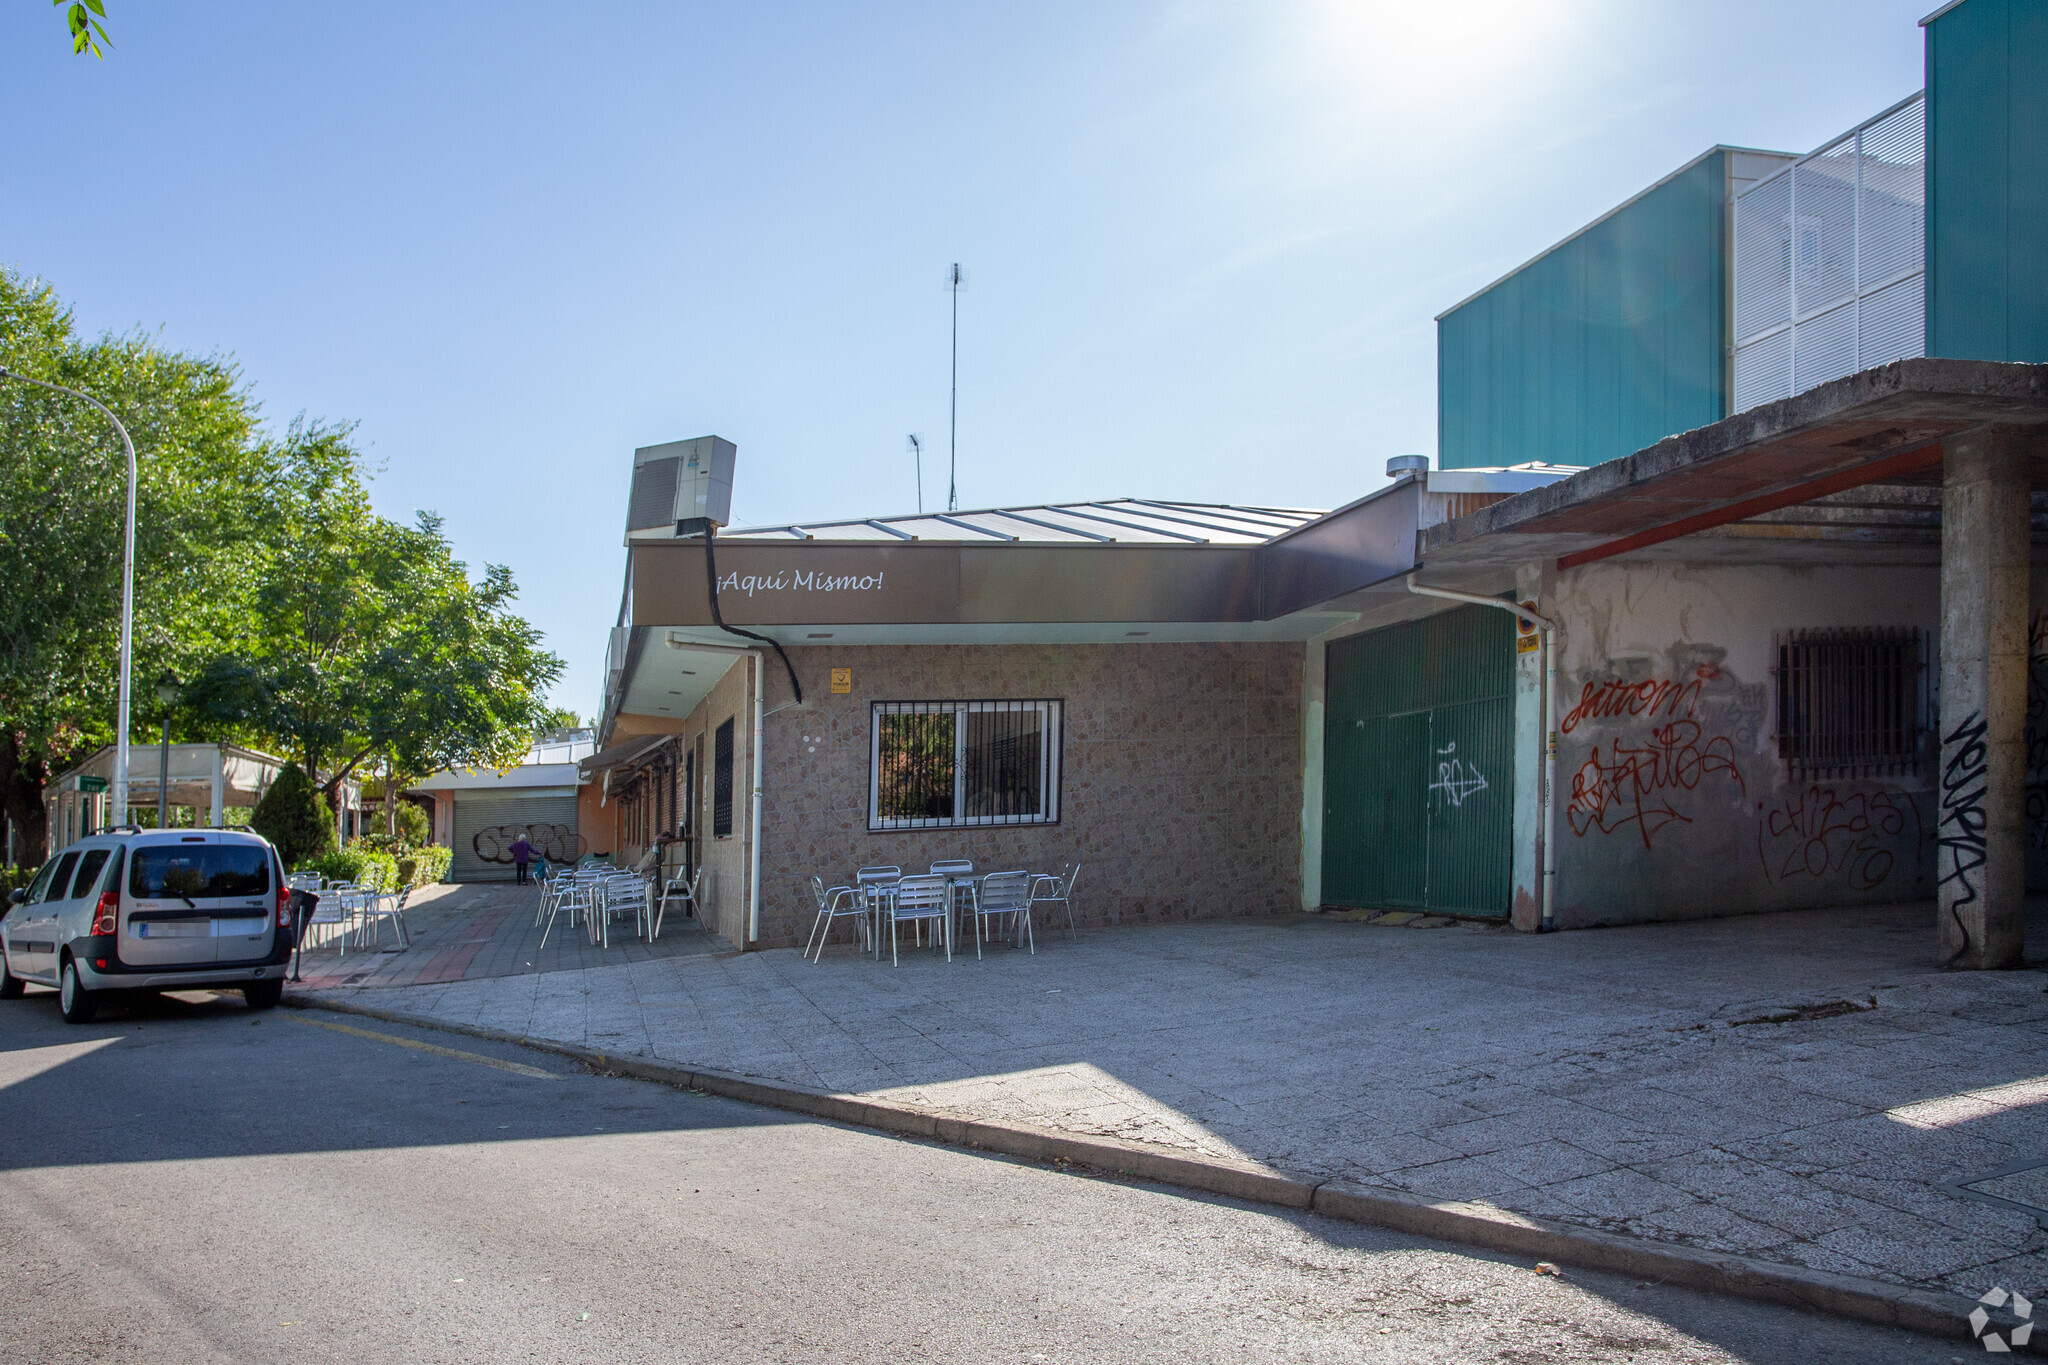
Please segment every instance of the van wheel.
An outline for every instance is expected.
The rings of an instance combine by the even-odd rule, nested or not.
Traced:
[[[249,1008],[253,1010],[267,1010],[275,1007],[280,1003],[284,982],[280,978],[250,982],[241,989]]]
[[[25,985],[22,979],[14,976],[8,968],[4,951],[0,951],[0,999],[12,999],[19,998],[24,994]]]
[[[78,979],[75,963],[67,956],[63,962],[60,975],[59,1000],[62,1017],[67,1023],[80,1024],[90,1023],[97,1015],[100,993],[84,988]]]

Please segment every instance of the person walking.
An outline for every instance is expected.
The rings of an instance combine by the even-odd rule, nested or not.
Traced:
[[[516,884],[525,885],[529,883],[529,867],[534,851],[526,835],[521,832],[508,849],[514,861],[516,872]]]

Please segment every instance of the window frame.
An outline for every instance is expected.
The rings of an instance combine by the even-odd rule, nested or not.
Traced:
[[[1924,741],[1931,722],[1927,633],[1916,627],[1831,627],[1789,630],[1776,635],[1774,655],[1775,749],[1793,782],[1821,782],[1921,776]]]
[[[711,784],[712,838],[732,838],[734,831],[734,796],[736,756],[736,717],[730,717],[715,728],[713,735],[713,780]],[[724,804],[720,808],[721,790]]]
[[[1062,817],[1062,785],[1064,773],[1064,698],[980,698],[932,700],[877,700],[870,702],[870,734],[866,813],[869,833],[892,833],[944,829],[1035,827],[1058,825]],[[1026,815],[963,815],[965,797],[967,725],[964,718],[973,713],[1015,713],[1034,710],[1040,717],[1039,767],[1043,797],[1039,813]],[[881,813],[881,753],[883,717],[891,715],[935,715],[950,714],[954,717],[953,781],[953,814],[949,817],[883,817]]]

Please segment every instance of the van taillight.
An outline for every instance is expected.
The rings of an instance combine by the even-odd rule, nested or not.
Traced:
[[[278,888],[276,910],[276,924],[279,929],[289,928],[291,923],[290,912],[290,890],[288,886],[282,885]]]
[[[91,930],[92,935],[114,935],[117,931],[117,916],[119,901],[119,893],[115,890],[109,890],[102,893],[98,901]]]

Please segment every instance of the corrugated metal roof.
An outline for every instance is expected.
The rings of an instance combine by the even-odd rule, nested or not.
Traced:
[[[1262,543],[1324,515],[1321,511],[1291,508],[1250,507],[1131,499],[964,511],[767,527],[739,527],[720,531],[719,539],[772,539],[854,541],[988,542],[1203,544],[1240,545]]]

